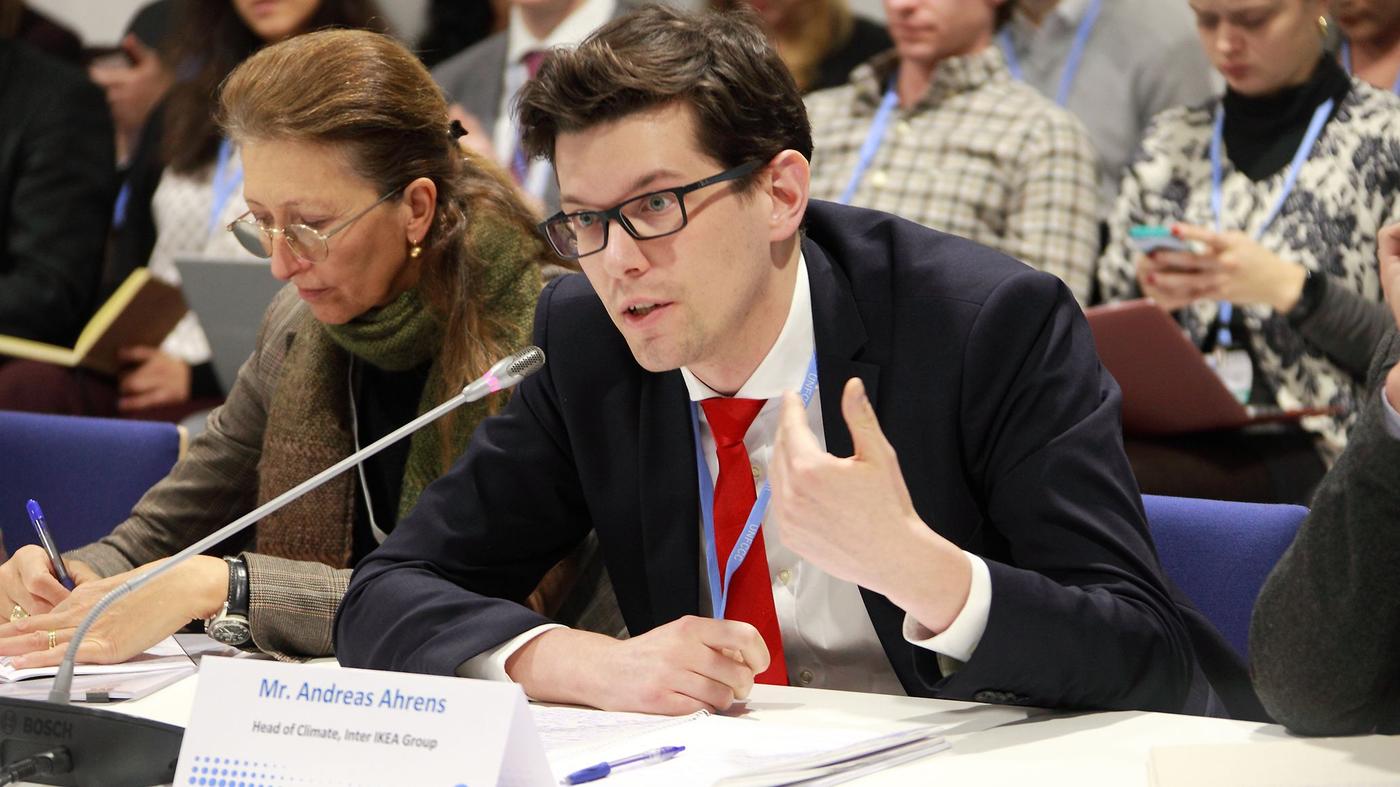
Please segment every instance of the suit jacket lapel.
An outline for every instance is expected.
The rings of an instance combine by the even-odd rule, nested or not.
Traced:
[[[699,500],[694,445],[688,413],[689,398],[679,371],[662,374],[646,374],[642,386],[638,416],[640,506],[645,577],[654,616],[650,626],[657,626],[686,615],[698,614],[699,608]]]
[[[869,398],[879,411],[878,387],[879,365],[855,360],[867,341],[866,331],[852,295],[850,285],[843,272],[834,267],[825,252],[813,240],[803,239],[803,252],[807,265],[811,296],[818,364],[819,392],[822,408],[823,428],[828,452],[845,458],[853,453],[852,441],[841,410],[841,396],[848,378],[858,377],[863,381]]]

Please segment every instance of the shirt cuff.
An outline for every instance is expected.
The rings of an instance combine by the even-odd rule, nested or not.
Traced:
[[[1385,391],[1383,381],[1381,385],[1380,396],[1385,410],[1384,419],[1385,427],[1389,435],[1394,439],[1400,439],[1400,415],[1391,403]]]
[[[945,631],[936,635],[906,612],[903,627],[903,636],[908,643],[964,663],[970,660],[985,630],[989,615],[992,591],[989,571],[986,564],[979,556],[963,551],[971,567],[971,581],[968,597],[963,608]]]
[[[455,673],[460,677],[505,682],[513,682],[506,671],[506,663],[512,655],[530,641],[549,630],[566,627],[560,624],[544,624],[528,630],[493,648],[482,652],[459,665]]]

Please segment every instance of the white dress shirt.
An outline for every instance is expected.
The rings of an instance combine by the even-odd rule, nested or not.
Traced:
[[[519,6],[511,5],[507,36],[506,68],[501,99],[492,133],[493,145],[498,160],[509,170],[519,144],[519,133],[513,109],[515,96],[528,78],[528,69],[523,59],[526,54],[556,47],[573,47],[612,18],[616,9],[616,0],[585,0],[582,4],[566,17],[543,39],[537,39],[526,29]],[[542,199],[552,176],[552,169],[545,159],[537,159],[529,163],[523,185],[525,192]]]
[[[836,578],[784,546],[775,528],[763,528],[769,572],[791,685],[892,694],[905,694],[879,641],[857,585]],[[785,324],[768,354],[735,397],[767,400],[745,436],[756,489],[764,483],[779,422],[782,393],[800,388],[815,346],[811,299],[805,260],[800,258],[792,303]],[[938,653],[945,672],[970,658],[985,630],[991,599],[990,575],[983,560],[966,552],[972,571],[972,584],[964,608],[947,630],[936,636],[906,613],[903,635],[909,643]],[[504,668],[508,657],[532,638],[558,625],[539,626],[467,661],[458,671],[464,677],[509,680]],[[714,441],[702,408],[698,408],[703,453],[713,478],[718,478],[718,462]],[[710,613],[706,556],[710,546],[705,540],[702,527],[696,526],[700,547],[701,614]],[[807,410],[807,421],[819,444],[825,449],[819,389]],[[692,401],[720,396],[683,367],[681,371]]]

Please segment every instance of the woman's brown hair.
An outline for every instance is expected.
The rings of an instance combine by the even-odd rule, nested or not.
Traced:
[[[170,50],[163,55],[164,61],[173,65],[177,78],[163,105],[162,163],[181,173],[190,173],[212,162],[216,157],[220,136],[214,117],[214,107],[220,84],[237,65],[264,45],[238,14],[231,0],[184,0],[176,5]],[[312,30],[330,27],[364,28],[382,32],[387,28],[374,0],[321,0],[305,27]]]
[[[521,255],[522,268],[544,263],[547,249],[534,232],[535,219],[498,166],[462,149],[450,132],[446,101],[427,71],[413,54],[387,35],[360,30],[328,30],[298,36],[263,49],[235,69],[221,88],[218,121],[225,134],[236,141],[290,140],[328,145],[343,153],[353,170],[383,194],[423,176],[437,186],[436,211],[422,244],[424,265],[418,289],[426,304],[443,322],[444,341],[438,356],[443,389],[433,399],[447,398],[465,381],[481,375],[496,358],[517,348],[507,345],[519,331],[488,310],[479,283],[488,264],[472,228],[492,228],[496,245],[504,233],[524,238],[533,256]]]

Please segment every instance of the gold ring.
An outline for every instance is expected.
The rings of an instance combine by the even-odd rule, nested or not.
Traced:
[[[56,630],[50,630],[47,632],[48,642],[48,647],[51,651],[53,649],[57,646],[56,634]]]
[[[10,622],[14,622],[29,617],[29,614],[18,604],[14,604],[9,617]]]

